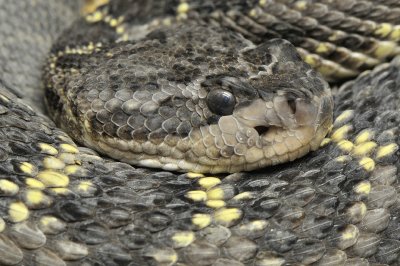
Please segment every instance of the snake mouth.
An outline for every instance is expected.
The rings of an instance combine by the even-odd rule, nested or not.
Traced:
[[[270,127],[261,125],[262,126],[256,126],[253,128],[257,131],[258,135],[262,136],[263,135],[267,133],[269,131]]]
[[[301,98],[290,99],[285,95],[278,95],[268,102],[258,99],[235,111],[233,116],[244,132],[254,132],[249,134],[249,138],[253,137],[255,141],[247,142],[248,150],[245,155],[248,166],[244,170],[250,170],[264,166],[272,165],[294,160],[304,155],[310,151],[318,149],[323,139],[326,135],[332,122],[332,113],[333,107],[332,98],[328,90],[326,93],[309,99]],[[255,143],[252,147],[251,143]]]

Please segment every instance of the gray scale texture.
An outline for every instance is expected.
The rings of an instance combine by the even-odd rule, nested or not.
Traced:
[[[22,1],[16,4],[11,0],[2,0],[0,3],[1,8],[0,12],[0,22],[2,26],[0,30],[0,34],[2,37],[0,56],[1,63],[0,70],[0,75],[2,83],[10,88],[21,97],[23,98],[39,111],[43,111],[43,93],[39,93],[42,86],[42,69],[45,65],[46,59],[45,55],[49,53],[51,45],[62,31],[78,17],[79,3],[77,0],[67,1],[64,3],[37,1]],[[20,10],[35,10],[35,12],[22,14]]]
[[[359,157],[340,148],[340,143],[332,142],[303,158],[290,163],[252,173],[237,173],[220,177],[220,183],[207,190],[202,183],[202,177],[193,178],[189,175],[137,168],[98,156],[94,151],[81,147],[74,149],[73,141],[47,118],[35,112],[7,89],[13,85],[0,86],[0,229],[0,264],[7,265],[287,265],[400,265],[399,155],[398,148],[379,156],[379,148],[372,149],[368,155],[374,162],[373,170],[362,163]],[[355,143],[362,132],[368,132],[369,140],[381,147],[399,145],[400,60],[397,58],[390,63],[383,64],[372,71],[365,72],[355,80],[345,84],[335,94],[335,119],[333,132],[348,125],[347,135],[342,139]],[[207,191],[208,197],[222,199],[225,204],[225,208],[215,209],[189,195],[191,191]],[[384,5],[399,7],[396,1],[378,0]],[[63,175],[50,180],[46,178],[51,170]],[[222,197],[209,192],[214,188],[224,192]],[[203,222],[210,216],[210,223],[193,223],[194,216]],[[42,191],[39,202],[30,193]],[[41,181],[46,187],[31,184],[32,179]],[[115,98],[127,97],[122,90]],[[233,210],[234,216],[229,215],[223,210]],[[105,91],[101,97],[108,100],[109,96]],[[12,1],[11,6],[22,2]],[[64,186],[65,176],[69,182]]]
[[[231,117],[224,118],[235,123],[239,117],[256,116],[256,112],[247,116],[246,107],[258,100],[278,107],[270,108],[271,126],[284,127],[286,118],[285,107],[278,104],[280,95],[289,100],[304,102],[304,116],[318,108],[323,109],[318,122],[323,125],[329,124],[331,101],[322,78],[302,62],[294,47],[285,41],[275,39],[258,46],[253,45],[243,38],[219,27],[210,27],[189,22],[172,29],[161,27],[138,42],[117,43],[108,47],[99,48],[94,54],[86,55],[65,53],[57,57],[45,77],[49,84],[46,90],[49,108],[55,121],[81,143],[93,147],[100,146],[100,151],[130,164],[134,160],[157,159],[157,156],[169,157],[211,167],[211,172],[215,172],[212,167],[217,163],[219,168],[225,165],[230,173],[230,163],[240,170],[248,166],[242,162],[249,158],[247,150],[254,147],[246,137],[240,142],[234,133],[246,133],[223,121],[220,114],[213,111],[212,107],[218,108],[221,103],[210,101],[211,94],[222,89],[231,93],[237,100]],[[273,145],[267,139],[261,146]],[[263,70],[267,73],[263,75],[257,74]],[[321,96],[321,101],[312,98]],[[291,132],[281,134],[296,134]]]

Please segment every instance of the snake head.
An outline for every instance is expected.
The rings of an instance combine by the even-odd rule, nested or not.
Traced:
[[[322,77],[301,59],[294,46],[287,41],[280,39],[273,39],[257,46],[245,49],[241,52],[238,60],[249,75],[244,77],[236,76],[221,76],[202,84],[209,88],[206,100],[209,108],[214,115],[210,116],[214,123],[210,122],[209,133],[203,130],[203,135],[214,135],[215,145],[220,148],[220,153],[231,161],[228,171],[251,170],[291,161],[304,155],[310,151],[316,150],[327,133],[332,123],[333,103],[329,87]],[[220,164],[212,168],[217,172],[222,168]]]
[[[49,108],[60,125],[79,142],[113,158],[136,165],[161,168],[168,170],[218,173],[227,172],[247,171],[293,160],[319,147],[332,122],[332,100],[328,86],[318,74],[303,62],[293,46],[286,41],[275,39],[256,45],[240,35],[222,28],[194,22],[155,30],[142,39],[104,45],[87,54],[62,52],[55,56],[47,76],[48,86],[46,92]]]

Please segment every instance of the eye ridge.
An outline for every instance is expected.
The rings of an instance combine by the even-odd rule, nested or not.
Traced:
[[[211,112],[215,113],[215,114],[223,116],[224,115],[229,115],[233,113],[234,108],[236,104],[236,100],[233,94],[230,92],[226,90],[220,89],[216,89],[210,91],[207,96],[207,105]]]

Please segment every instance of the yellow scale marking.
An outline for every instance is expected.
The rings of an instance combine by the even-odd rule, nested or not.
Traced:
[[[69,189],[61,187],[57,188],[51,188],[50,190],[55,193],[59,195],[67,195],[71,193],[71,191]]]
[[[207,200],[206,203],[207,206],[214,209],[218,209],[224,207],[226,205],[225,201],[221,200]]]
[[[219,178],[213,177],[203,177],[205,178],[200,178],[198,181],[199,185],[203,187],[205,189],[209,189],[221,183],[221,180]]]
[[[30,187],[31,188],[40,189],[44,189],[45,187],[45,185],[40,181],[36,179],[32,178],[26,178],[25,181],[26,185]]]
[[[308,6],[306,1],[297,1],[295,4],[296,9],[301,10],[305,10],[307,7]]]
[[[190,245],[195,239],[195,235],[193,232],[189,231],[182,231],[174,234],[171,239],[172,239],[175,244],[180,247],[185,247]]]
[[[118,35],[122,35],[125,31],[125,26],[121,25],[124,20],[124,17],[122,16],[115,18],[107,14],[100,11],[96,11],[86,16],[86,21],[90,23],[96,23],[102,21],[106,23],[111,27],[115,29],[115,31]]]
[[[261,230],[265,229],[268,224],[268,222],[264,220],[256,220],[254,221],[253,221],[249,223],[250,227],[254,229],[255,230]]]
[[[363,194],[368,195],[370,193],[371,189],[371,183],[368,181],[363,181],[354,186],[353,190],[358,194]]]
[[[258,13],[256,9],[251,9],[249,12],[249,16],[255,18],[259,17],[257,15]]]
[[[312,66],[316,67],[317,65],[318,59],[316,55],[309,54],[307,55],[302,59],[305,61],[305,62]]]
[[[320,146],[321,147],[323,147],[330,143],[331,143],[331,139],[329,138],[324,138],[321,143]]]
[[[13,182],[10,181],[5,179],[1,179],[0,182],[0,191],[8,196],[14,195],[18,193],[19,189],[19,186]]]
[[[264,220],[255,220],[250,222],[249,222],[245,224],[240,225],[240,229],[245,230],[255,231],[260,230],[264,230],[268,225],[270,223]]]
[[[395,152],[399,149],[399,146],[395,143],[391,143],[384,146],[379,147],[376,154],[376,158],[380,159],[380,158],[392,155]]]
[[[338,142],[343,139],[347,138],[348,133],[352,130],[352,126],[350,125],[345,125],[337,129],[332,133],[331,137],[333,141]]]
[[[357,216],[361,216],[361,219],[365,216],[367,211],[367,207],[365,203],[360,201],[361,202],[358,202],[349,208],[348,207],[347,212],[350,216],[351,217]]]
[[[369,154],[377,147],[377,143],[376,143],[372,141],[368,141],[355,146],[352,152],[355,156],[364,156]]]
[[[53,227],[58,228],[61,223],[59,219],[53,216],[46,215],[46,216],[41,217],[39,222],[41,230],[46,231],[52,231],[51,227],[52,228]]]
[[[374,33],[374,34],[379,36],[383,38],[384,38],[391,33],[393,28],[391,24],[387,23],[380,23],[376,29]]]
[[[58,172],[50,170],[45,170],[38,173],[37,178],[47,186],[45,187],[64,187],[68,186],[69,182],[69,180],[68,176]]]
[[[315,50],[316,53],[321,54],[327,53],[332,51],[333,49],[334,51],[334,46],[333,48],[332,44],[328,43],[319,43],[319,44]]]
[[[206,214],[198,213],[199,214],[194,214],[192,218],[192,223],[198,227],[200,229],[202,229],[210,225],[212,220],[210,215]]]
[[[116,27],[119,23],[117,19],[113,18],[112,18],[109,23],[110,26],[112,27]]]
[[[116,27],[116,33],[120,35],[122,35],[123,34],[125,30],[123,26],[120,26]]]
[[[347,152],[351,152],[353,150],[354,144],[350,141],[346,140],[342,140],[337,144],[340,149]]]
[[[177,8],[177,13],[180,14],[185,14],[189,11],[190,7],[188,3],[184,2],[183,2],[179,4]]]
[[[79,150],[74,146],[70,144],[60,144],[60,147],[63,152],[71,153],[75,154],[79,153]]]
[[[232,199],[235,200],[239,201],[243,200],[247,200],[252,199],[254,198],[254,194],[251,192],[246,191],[241,193],[240,193],[233,197]]]
[[[369,172],[374,170],[375,168],[375,164],[374,160],[368,157],[366,157],[362,158],[359,162],[359,163],[365,170]]]
[[[374,136],[374,132],[370,130],[364,130],[356,136],[355,141],[356,144],[360,144],[371,140]]]
[[[100,11],[97,11],[93,12],[93,13],[86,16],[86,21],[90,23],[94,23],[98,22],[102,20],[104,16],[102,12]]]
[[[176,261],[177,263],[178,257],[176,253],[169,254],[171,255],[166,255],[161,249],[160,251],[154,254],[153,257],[154,260],[159,263],[164,263],[167,261],[169,262],[166,264],[160,264],[163,265],[175,265]]]
[[[48,199],[46,195],[40,190],[33,189],[29,189],[26,193],[26,198],[29,204],[27,205],[37,205],[42,203],[47,200],[48,202]]]
[[[24,203],[19,201],[20,202],[15,202],[10,204],[8,212],[10,220],[13,222],[21,222],[25,220],[29,217],[29,211],[25,204]]]
[[[80,164],[81,162],[76,159],[76,155],[69,153],[62,153],[57,157],[65,163],[68,164]]]
[[[22,162],[20,165],[20,170],[26,174],[28,175],[32,175],[37,171],[36,167],[32,164],[28,162]]]
[[[189,191],[184,195],[188,198],[196,202],[203,201],[207,200],[207,196],[206,192],[205,192],[201,190],[192,190],[194,191]]]
[[[90,181],[82,181],[78,184],[77,189],[81,191],[86,192],[91,188],[93,187],[93,183]]]
[[[200,178],[204,177],[204,175],[200,173],[196,173],[190,172],[186,174],[187,177],[193,179]]]
[[[75,165],[68,165],[70,166],[66,166],[64,169],[64,173],[68,175],[71,175],[77,173],[81,168],[81,166]]]
[[[348,226],[342,234],[342,239],[345,240],[349,240],[354,239],[358,236],[359,232],[358,228],[357,227],[353,225],[354,226]]]
[[[398,42],[400,39],[400,25],[396,25],[393,29],[393,30],[389,36],[389,38],[390,40]]]
[[[260,6],[265,6],[267,4],[267,0],[260,0],[259,3]]]
[[[43,161],[43,166],[48,169],[60,170],[64,168],[65,167],[65,163],[59,159],[54,157],[45,157]]]
[[[342,122],[352,118],[354,115],[354,110],[347,110],[345,111],[344,111],[335,119],[334,124],[342,123]]]
[[[375,51],[374,55],[379,59],[383,59],[393,54],[393,52],[397,47],[397,46],[396,42],[388,41],[381,41]]]
[[[347,162],[351,160],[351,157],[347,155],[342,155],[335,158],[335,160],[339,162]]]
[[[48,144],[44,143],[40,143],[39,146],[41,148],[42,152],[43,153],[51,155],[56,155],[58,154],[58,150],[52,146]]]
[[[210,200],[222,200],[224,197],[224,193],[223,189],[219,188],[213,188],[207,191],[207,198]]]
[[[228,223],[232,222],[242,217],[242,212],[240,209],[236,208],[227,208],[225,209],[221,209],[217,210],[214,214],[214,217],[217,222]]]
[[[47,226],[52,223],[57,222],[58,222],[58,219],[52,216],[44,216],[40,219],[40,223],[45,226]]]

